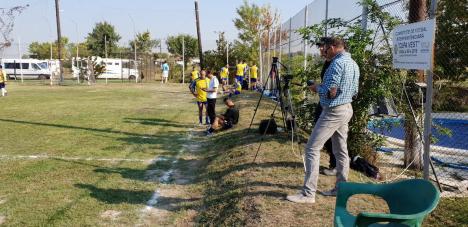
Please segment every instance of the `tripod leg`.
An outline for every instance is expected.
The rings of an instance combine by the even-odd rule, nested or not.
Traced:
[[[265,86],[264,87],[262,91],[261,95],[258,101],[255,109],[254,114],[251,120],[249,127],[247,131],[247,133],[249,133],[251,128],[257,112],[261,101],[263,98],[265,90]],[[265,84],[266,85],[267,84],[269,80],[269,75],[266,80]]]
[[[255,163],[257,157],[261,147],[263,143],[264,137],[266,136],[267,130],[269,127],[271,122],[274,118],[275,113],[279,103],[278,101],[275,106],[275,108],[274,108],[269,120],[268,121],[267,126],[264,132],[263,133],[259,146],[257,150],[253,161],[251,162],[254,163]]]

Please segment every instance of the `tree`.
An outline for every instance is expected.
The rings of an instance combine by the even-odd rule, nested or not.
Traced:
[[[264,31],[269,31],[278,21],[279,15],[277,11],[273,11],[269,5],[259,6],[253,3],[251,4],[246,0],[241,7],[237,8],[237,13],[239,17],[234,20],[234,24],[239,31],[239,37],[240,41],[234,45],[243,49],[241,52],[245,53],[247,61],[254,61],[258,59],[258,52],[260,40],[260,34]],[[243,47],[239,46],[243,44]]]
[[[436,46],[435,54],[436,74],[442,79],[448,79],[452,81],[468,80],[468,71],[466,67],[468,64],[468,55],[467,48],[462,47],[468,43],[468,36],[466,31],[468,31],[468,17],[467,10],[468,0],[459,0],[455,1],[447,0],[438,0],[437,17]]]
[[[217,70],[218,69],[225,65],[226,65],[226,49],[228,45],[228,42],[225,37],[225,33],[223,32],[219,32],[218,35],[218,39],[216,40],[217,46],[216,50],[205,51],[204,54],[205,67],[208,68]]]
[[[34,42],[29,45],[29,50],[30,54],[36,58],[41,59],[50,59],[51,55],[51,48],[52,50],[52,58],[54,59],[58,59],[57,41],[56,41],[52,43],[48,42]],[[61,39],[62,43],[61,45],[63,49],[63,47],[67,46],[69,41],[67,37],[62,37]],[[62,57],[66,58],[70,56],[68,52],[65,52],[64,56]]]
[[[89,33],[86,39],[87,47],[90,51],[92,55],[104,57],[106,54],[106,48],[108,56],[118,56],[117,48],[118,48],[117,44],[121,37],[116,31],[113,25],[106,22],[101,22],[96,24],[91,33]]]
[[[10,35],[13,30],[15,17],[20,14],[28,7],[29,7],[29,4],[28,4],[24,6],[16,6],[8,9],[2,8],[0,8],[0,51],[1,51],[6,47],[7,47],[11,46],[12,38],[11,40]]]
[[[143,53],[147,54],[151,53],[152,49],[160,45],[160,40],[156,40],[151,38],[151,35],[149,31],[145,31],[147,32],[139,33],[137,34],[135,39],[129,42],[130,50],[135,51],[135,42],[136,44],[137,52],[139,53]]]
[[[72,57],[76,57],[77,53],[76,47],[78,46],[78,53],[79,57],[86,57],[91,55],[91,53],[89,49],[87,47],[87,43],[71,43],[66,46],[67,54],[68,52],[67,56]]]
[[[169,36],[166,41],[166,44],[168,48],[169,53],[180,56],[182,56],[182,42],[184,42],[185,48],[185,60],[187,61],[191,58],[199,56],[198,51],[198,42],[196,38],[189,35],[184,34],[180,34],[176,36]]]

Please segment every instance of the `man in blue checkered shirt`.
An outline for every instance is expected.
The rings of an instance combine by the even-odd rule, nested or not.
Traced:
[[[331,64],[326,71],[324,77],[322,84],[317,85],[315,84],[308,88],[313,92],[317,92],[320,97],[320,104],[323,110],[310,136],[305,149],[305,162],[306,170],[303,188],[299,194],[286,196],[288,200],[298,203],[314,203],[319,172],[320,158],[320,151],[327,140],[331,137],[332,142],[333,152],[336,158],[337,169],[336,182],[347,181],[349,169],[349,159],[347,147],[348,124],[353,114],[353,110],[351,104],[353,97],[358,93],[359,70],[358,66],[349,53],[345,51],[345,44],[342,39],[333,37],[323,38],[326,57],[332,60]],[[336,196],[337,186],[328,191],[322,191],[321,194],[327,196]]]

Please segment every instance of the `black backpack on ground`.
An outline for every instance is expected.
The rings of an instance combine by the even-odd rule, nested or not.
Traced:
[[[273,134],[277,133],[278,129],[277,130],[277,125],[274,119],[265,119],[267,120],[262,120],[260,123],[259,129],[259,133],[264,134],[266,130],[266,134]]]
[[[363,173],[367,175],[365,176],[371,177],[375,179],[380,179],[379,168],[373,165],[368,162],[363,158],[359,156],[355,156],[352,160],[350,164],[350,167],[355,170]]]

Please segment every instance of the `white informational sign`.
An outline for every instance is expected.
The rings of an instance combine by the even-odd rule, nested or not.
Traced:
[[[393,47],[393,62],[394,68],[409,69],[428,70],[432,68],[432,65],[435,30],[435,20],[431,19],[425,21],[403,25],[396,27],[392,33]]]

